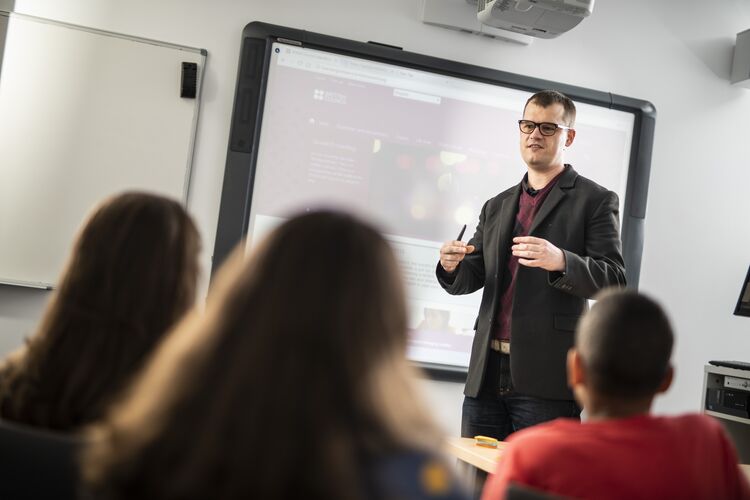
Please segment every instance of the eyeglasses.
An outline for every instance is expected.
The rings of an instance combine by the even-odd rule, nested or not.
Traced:
[[[555,134],[558,129],[569,130],[572,128],[548,122],[539,123],[529,120],[519,120],[518,122],[520,131],[525,134],[530,134],[538,127],[541,134],[545,136],[551,136]]]

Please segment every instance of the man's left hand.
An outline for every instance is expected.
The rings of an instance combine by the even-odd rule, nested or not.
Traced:
[[[513,238],[512,254],[519,258],[519,264],[529,267],[538,267],[550,271],[565,271],[565,257],[563,251],[545,239],[527,236]]]

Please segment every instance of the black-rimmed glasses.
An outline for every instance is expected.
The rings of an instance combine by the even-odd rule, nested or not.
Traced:
[[[541,134],[545,136],[551,136],[555,134],[558,129],[570,130],[570,127],[564,126],[549,122],[538,123],[530,120],[519,120],[518,122],[520,131],[525,134],[530,134],[538,127]]]

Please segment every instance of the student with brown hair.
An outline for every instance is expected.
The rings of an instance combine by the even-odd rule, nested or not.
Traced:
[[[572,498],[583,499],[642,499],[665,498],[718,499],[750,499],[750,487],[739,469],[735,451],[718,422],[704,414],[663,417],[651,416],[650,411],[654,396],[667,390],[672,381],[673,371],[670,361],[674,335],[665,313],[657,303],[633,291],[609,291],[597,296],[598,301],[584,317],[577,330],[574,348],[568,353],[568,380],[577,399],[587,412],[588,420],[582,424],[572,419],[560,419],[518,432],[510,437],[495,474],[488,480],[482,499],[487,500],[504,498],[509,485],[513,483]]]
[[[462,496],[435,452],[441,439],[418,401],[411,379],[415,374],[406,361],[407,315],[398,265],[386,241],[374,229],[344,214],[318,212],[296,217],[278,227],[245,261],[243,248],[237,249],[218,277],[204,314],[187,317],[164,344],[129,393],[88,436],[92,444],[84,456],[84,480],[98,499],[223,499],[238,498],[299,499],[458,498]]]
[[[38,330],[28,341],[25,347],[8,358],[0,369],[0,419],[58,431],[72,431],[101,417],[108,404],[128,382],[166,332],[195,302],[199,266],[200,236],[192,219],[178,202],[156,195],[138,192],[129,192],[108,199],[95,209],[80,233]]]

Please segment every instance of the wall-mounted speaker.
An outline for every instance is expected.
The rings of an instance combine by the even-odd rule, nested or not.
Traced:
[[[731,83],[736,85],[750,88],[750,29],[737,33],[736,45],[735,45],[731,77]]]

